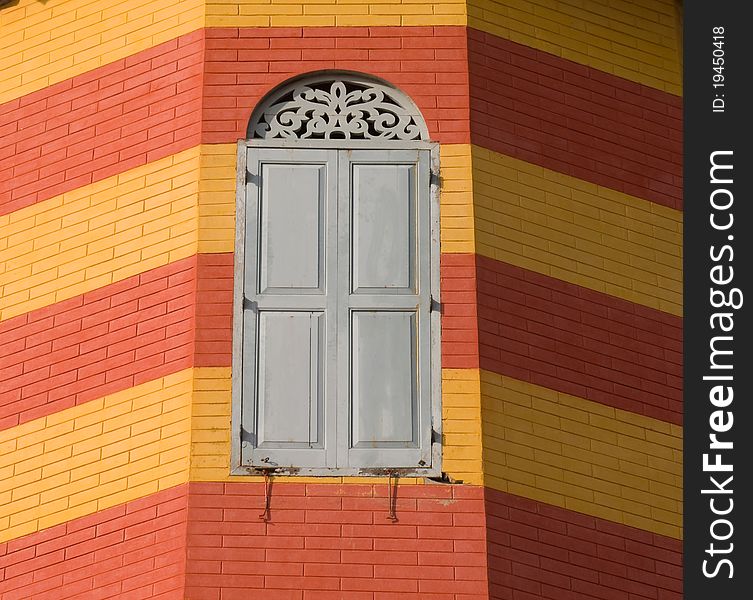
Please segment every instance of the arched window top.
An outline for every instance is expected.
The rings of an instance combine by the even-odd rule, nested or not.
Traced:
[[[408,96],[386,83],[367,76],[350,73],[327,72],[296,79],[281,85],[269,93],[256,108],[249,123],[248,139],[311,139],[382,140],[429,140],[427,127],[419,110]]]

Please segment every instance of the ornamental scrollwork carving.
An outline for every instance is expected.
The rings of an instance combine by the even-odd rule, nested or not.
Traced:
[[[415,108],[403,104],[394,90],[376,82],[356,81],[329,78],[313,82],[302,81],[282,90],[262,107],[256,122],[251,124],[250,133],[256,139],[368,139],[391,140],[421,140],[424,130],[423,123]]]

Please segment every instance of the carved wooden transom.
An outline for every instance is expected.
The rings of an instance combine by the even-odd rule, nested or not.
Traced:
[[[377,82],[365,79],[330,76],[316,79],[299,80],[281,88],[258,108],[249,128],[249,137],[260,139],[363,139],[386,140],[419,140],[428,139],[422,117],[410,101],[399,91]]]

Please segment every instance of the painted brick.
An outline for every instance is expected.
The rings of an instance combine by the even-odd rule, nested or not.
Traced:
[[[72,407],[0,432],[0,444],[9,449],[0,460],[0,467],[12,466],[14,476],[0,480],[0,494],[9,493],[9,498],[0,511],[0,517],[10,516],[10,526],[0,531],[0,538],[4,541],[60,524],[186,482],[188,478],[191,385],[194,372],[187,370]],[[150,523],[158,523],[169,520],[165,515],[152,517]],[[136,534],[134,525],[125,530],[126,540]],[[81,540],[82,544],[101,544],[103,537],[92,540]]]
[[[536,50],[489,34],[470,29],[468,40],[471,108],[471,138],[474,143],[489,149],[612,189],[680,210],[682,199],[681,119],[672,109],[680,109],[681,98],[664,93],[661,102],[647,104],[644,99],[649,93],[653,96],[660,93],[636,84],[625,85],[623,80],[567,61],[555,58],[547,65]]]
[[[0,239],[8,245],[0,253],[0,257],[14,266],[0,276],[3,298],[0,302],[0,318],[5,319],[86,293],[143,272],[196,254],[198,237],[196,217],[198,200],[198,180],[200,148],[196,147],[19,210],[6,217],[6,223],[0,222]]]
[[[458,25],[465,24],[466,16],[465,2],[450,0],[439,3],[430,3],[423,0],[412,0],[397,4],[389,2],[361,3],[343,3],[336,0],[327,0],[314,4],[284,0],[273,0],[269,3],[256,0],[242,0],[236,3],[225,0],[211,0],[207,5],[207,25],[212,27],[223,26],[245,27],[258,26],[281,28],[301,26],[308,27],[336,26],[340,27],[355,26],[395,26]]]
[[[0,322],[0,336],[10,343],[20,341],[25,350],[0,358],[0,387],[3,397],[19,399],[4,403],[0,411],[0,422],[7,426],[13,426],[134,386],[136,380],[147,381],[193,366],[193,333],[194,290],[197,278],[197,257],[191,257],[125,280],[122,284],[130,288],[127,293],[118,293],[123,285],[114,285],[52,305],[46,313],[55,319],[55,323],[37,334],[39,320],[31,313]],[[17,365],[25,372],[32,371],[41,359],[49,367],[51,376],[37,382],[24,384],[23,379],[14,375],[13,368]],[[156,286],[168,294],[162,301],[147,307],[139,306],[139,301]],[[188,298],[188,307],[168,311],[167,304],[175,297]],[[144,360],[147,356],[154,367],[146,369]],[[105,381],[115,383],[104,390]],[[61,382],[70,375],[70,381]]]
[[[675,315],[682,315],[682,212],[665,207],[478,147],[473,145],[473,183],[476,250],[480,254]]]
[[[472,176],[470,147],[464,144],[445,144],[440,147],[440,170],[442,179],[440,189],[440,241],[443,254],[475,252],[475,237],[473,217],[473,197],[471,188]],[[459,104],[466,101],[461,97],[454,97]]]
[[[231,35],[236,39],[212,37],[212,29],[204,29],[138,52],[127,59],[94,68],[83,76],[65,80],[25,96],[22,103],[12,101],[1,107],[8,125],[0,137],[0,156],[8,156],[0,176],[0,214],[4,214],[187,149],[197,144],[204,129],[204,138],[213,142],[232,142],[244,135],[251,108],[272,85],[316,65],[316,56],[306,51],[311,64],[287,56],[284,48],[268,48],[279,30],[223,30],[223,35]],[[436,138],[443,142],[467,142],[469,132],[465,53],[465,28],[440,27],[430,39],[455,41],[459,61],[454,62],[435,56],[435,49],[420,50],[433,60],[373,61],[364,53],[363,60],[343,55],[337,66],[383,75],[415,96]],[[389,29],[324,28],[319,32],[331,37],[331,47],[338,40],[356,40],[366,54],[373,45],[379,47],[385,44],[384,29],[388,29],[398,49],[410,59],[411,48],[402,49],[403,39],[411,39],[421,28]],[[455,79],[450,86],[439,80],[441,72],[449,70]],[[249,65],[267,65],[256,76],[249,71]],[[294,61],[302,68],[294,72],[282,61]],[[320,45],[323,37],[298,37]],[[271,80],[268,74],[271,65],[281,66]],[[232,82],[238,84],[220,89],[212,85],[215,81],[226,87]],[[314,50],[304,45],[295,52]],[[359,39],[359,30],[368,34]],[[441,113],[434,110],[441,103]],[[444,121],[458,121],[454,126]]]
[[[481,368],[625,410],[678,424],[682,423],[681,353],[682,341],[682,319],[662,312],[636,306],[632,303],[484,257],[476,256],[478,296],[479,347]],[[663,336],[650,335],[661,328]]]
[[[565,598],[604,597],[618,589],[638,593],[643,597],[660,597],[664,593],[682,593],[682,582],[679,570],[672,571],[670,567],[682,563],[682,543],[678,540],[655,535],[647,538],[643,531],[594,518],[585,519],[576,513],[537,502],[521,501],[514,495],[486,488],[485,495],[489,534],[488,546],[490,598],[508,598],[511,590],[527,591],[538,598]],[[590,556],[582,564],[578,559],[581,542],[569,535],[553,537],[550,531],[569,529],[573,522],[584,524],[581,528],[591,540],[599,534],[600,527],[606,526],[614,532],[610,543],[633,544],[635,555],[622,552],[612,552],[607,560],[597,560]],[[520,541],[513,541],[496,532],[505,532],[532,521],[536,523],[532,538],[527,547],[531,550],[524,555],[514,550],[520,546]],[[645,558],[642,571],[628,569],[633,556],[651,556],[658,542],[670,548],[660,559]],[[589,544],[590,552],[601,555],[602,549],[609,550],[596,538],[597,542]],[[559,556],[555,561],[548,556]],[[623,574],[615,578],[614,573]]]
[[[267,590],[267,594],[280,594],[292,589],[305,593],[326,590],[360,591],[372,593],[377,590],[400,592],[405,597],[420,598],[419,586],[438,577],[449,587],[457,580],[457,594],[450,594],[451,600],[459,600],[477,587],[479,598],[486,598],[486,572],[484,568],[469,570],[454,567],[452,540],[458,537],[477,542],[476,553],[466,559],[483,567],[485,563],[483,527],[473,528],[473,532],[455,534],[451,519],[426,546],[416,545],[409,550],[399,551],[389,548],[377,549],[377,545],[398,539],[410,545],[417,535],[417,527],[401,523],[426,520],[425,513],[414,504],[397,504],[397,524],[385,524],[388,498],[382,492],[383,485],[347,485],[309,484],[304,487],[283,483],[273,485],[270,521],[245,534],[222,528],[206,510],[213,506],[221,506],[234,496],[243,502],[234,513],[244,521],[259,523],[258,514],[263,504],[263,487],[256,484],[230,483],[221,488],[205,483],[191,483],[189,499],[189,532],[200,523],[208,538],[189,538],[186,595],[211,598],[214,589],[223,596],[232,590]],[[439,500],[443,513],[450,517],[456,512],[483,515],[482,488],[465,487],[461,498],[453,493],[462,486],[427,486],[398,487],[398,501],[402,498],[403,489],[422,487],[422,498]],[[339,508],[323,510],[315,503],[312,510],[306,506],[319,498],[319,489],[343,503],[353,498],[353,491],[381,501],[350,512],[363,515],[355,520],[375,524],[367,525],[353,524],[353,517],[343,518]],[[305,521],[313,524],[296,529],[277,516],[286,513],[277,507],[278,502],[297,497],[302,503]],[[240,573],[249,574],[264,573],[264,578],[237,578]],[[338,545],[330,549],[315,542],[329,540]],[[320,521],[332,523],[326,528],[314,524]],[[221,546],[215,545],[214,535],[221,536]],[[346,549],[354,545],[363,546],[358,550]],[[248,548],[267,548],[254,551]]]
[[[136,53],[149,50],[169,40],[176,46],[175,38],[195,31],[203,25],[204,2],[200,0],[160,0],[146,5],[138,0],[129,0],[114,6],[105,0],[72,0],[61,6],[44,6],[29,0],[24,0],[3,11],[3,25],[4,41],[0,51],[0,61],[5,66],[0,83],[0,102],[4,102],[73,78],[89,81],[92,69],[107,68],[116,71]],[[73,92],[66,97],[73,99],[79,96]]]
[[[7,569],[0,585],[0,598],[7,599],[18,597],[15,591],[21,586],[26,594],[41,598],[74,598],[85,597],[92,598],[119,597],[128,587],[128,581],[135,577],[147,596],[176,600],[184,598],[184,586],[187,510],[187,485],[182,485],[144,498],[141,503],[171,515],[171,523],[162,523],[152,519],[152,512],[143,510],[136,513],[137,519],[125,517],[125,505],[114,506],[97,513],[58,525],[13,541],[0,544],[0,553],[9,563],[22,566],[14,572]],[[126,540],[125,529],[137,524],[142,527],[140,536]],[[26,577],[33,575],[34,589],[27,583]],[[161,536],[161,542],[155,543],[156,534]],[[106,527],[107,533],[99,533],[101,527]]]
[[[447,368],[473,368],[478,366],[477,300],[476,284],[474,268],[474,256],[463,254],[441,254],[440,282],[442,307],[442,350],[443,366]]]
[[[675,539],[681,536],[682,510],[682,463],[673,452],[682,448],[681,434],[661,435],[661,442],[651,440],[658,433],[672,431],[669,423],[613,408],[511,378],[481,370],[482,420],[484,455],[484,481],[486,486],[621,524],[639,526],[650,539],[650,531]],[[596,555],[592,535],[580,534],[573,525],[571,529],[550,531],[549,537],[580,536],[584,541],[579,551]],[[505,530],[517,536],[536,538],[537,517],[526,520],[528,530]],[[659,469],[650,464],[651,456],[671,457]],[[524,545],[516,542],[515,549],[524,549]],[[591,522],[585,516],[582,525]],[[515,509],[509,508],[511,519]]]
[[[530,2],[504,2],[500,0],[469,0],[468,5],[468,25],[542,51],[551,55],[569,60],[677,95],[682,93],[681,40],[681,4],[673,0],[660,0],[646,4],[622,0],[603,5],[584,6],[574,2],[561,2],[554,6],[544,0],[534,0]]]
[[[368,72],[386,79],[402,89],[416,101],[425,118],[432,137],[445,144],[468,143],[468,103],[460,100],[455,108],[445,108],[440,113],[425,104],[424,97],[431,103],[436,97],[449,95],[467,98],[467,89],[459,75],[468,73],[465,61],[448,61],[434,57],[433,61],[370,61],[336,54],[321,58],[307,54],[305,47],[294,49],[296,58],[290,59],[290,49],[272,45],[272,39],[282,36],[305,39],[300,29],[284,31],[277,29],[252,28],[222,29],[222,37],[207,36],[206,44],[207,58],[203,97],[211,102],[222,99],[223,108],[220,112],[209,108],[204,109],[203,142],[208,143],[228,143],[245,135],[251,109],[268,90],[296,74],[323,69],[342,69]],[[352,50],[372,50],[383,46],[386,38],[394,38],[396,47],[402,47],[403,40],[426,35],[421,27],[398,28],[380,27],[365,29],[323,28],[306,28],[306,34],[321,43],[321,37],[330,37],[336,40],[347,39]],[[430,39],[436,39],[440,45],[444,39],[461,41],[466,38],[465,27],[429,27]],[[415,74],[426,75],[427,84],[415,84]],[[452,82],[440,82],[439,74],[449,73]],[[466,55],[462,46],[458,53]],[[226,60],[211,60],[219,56]]]

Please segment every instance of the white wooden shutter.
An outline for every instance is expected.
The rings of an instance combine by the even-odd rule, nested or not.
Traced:
[[[337,469],[351,473],[368,468],[428,468],[432,466],[430,289],[431,283],[430,150],[360,150],[250,147],[247,156],[248,174],[244,245],[242,404],[241,409],[242,465],[285,469]]]
[[[353,468],[418,468],[431,466],[430,279],[430,163],[428,150],[340,150],[338,197],[338,250],[340,258],[338,278],[338,465]]]
[[[250,148],[248,155],[249,186],[245,233],[243,391],[242,424],[246,441],[245,464],[269,467],[326,467],[334,464],[335,394],[335,357],[336,241],[335,228],[337,193],[337,152],[333,150]]]

